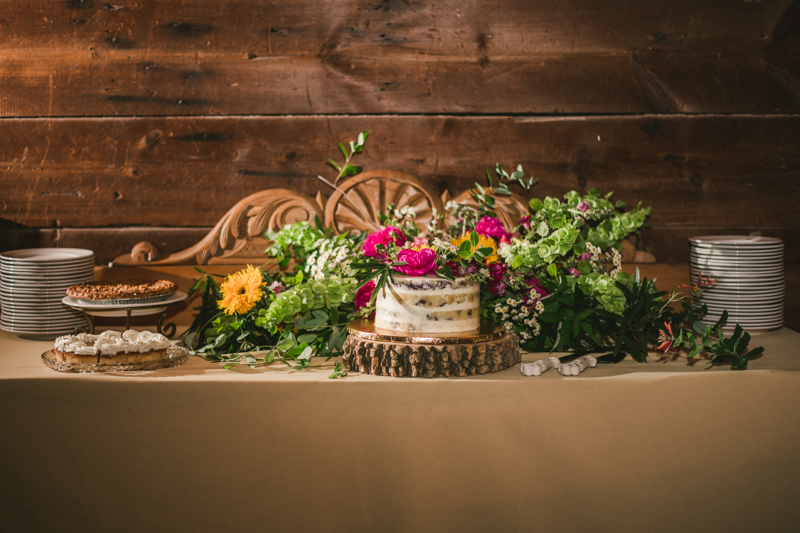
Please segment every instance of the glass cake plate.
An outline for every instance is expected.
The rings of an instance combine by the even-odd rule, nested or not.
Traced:
[[[51,349],[41,355],[42,359],[45,365],[60,372],[73,373],[123,372],[132,371],[146,371],[167,368],[171,368],[183,364],[187,361],[189,353],[186,348],[174,345],[171,345],[166,351],[166,355],[163,359],[138,363],[119,363],[113,364],[91,363],[72,363],[57,361]]]

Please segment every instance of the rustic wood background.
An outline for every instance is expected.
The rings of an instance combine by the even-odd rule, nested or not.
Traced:
[[[758,233],[786,240],[787,324],[800,329],[800,193],[800,0],[665,0],[645,3],[631,0],[442,0],[436,3],[394,0],[336,2],[247,0],[205,1],[114,0],[2,1],[0,34],[0,248],[70,246],[94,248],[100,264],[126,252],[140,240],[152,240],[167,254],[195,244],[236,201],[258,190],[275,187],[330,192],[315,176],[332,174],[323,159],[338,154],[335,144],[367,128],[372,134],[360,162],[368,169],[391,168],[419,176],[456,196],[483,175],[497,161],[508,168],[520,163],[541,180],[534,193],[541,196],[600,187],[631,203],[640,201],[655,208],[641,246],[665,263],[686,263],[689,235]]]

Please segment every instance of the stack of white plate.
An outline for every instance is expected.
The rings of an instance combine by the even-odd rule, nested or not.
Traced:
[[[40,248],[19,250],[0,253],[0,329],[16,333],[53,336],[72,333],[75,327],[87,325],[83,314],[61,303],[69,286],[94,280],[94,254],[90,250],[66,248]]]
[[[728,310],[727,330],[738,324],[749,331],[767,330],[782,327],[784,322],[785,279],[784,274],[784,243],[778,238],[747,236],[705,236],[690,238],[690,269],[693,285],[702,271],[703,279],[707,276],[719,280],[699,297],[695,296],[696,303],[708,305],[708,313],[702,321],[715,324],[724,310]]]

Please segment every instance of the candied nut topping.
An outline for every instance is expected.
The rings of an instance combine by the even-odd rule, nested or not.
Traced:
[[[148,297],[172,293],[177,290],[177,285],[173,282],[165,280],[130,279],[112,282],[108,281],[102,281],[88,282],[72,286],[67,289],[66,294],[72,297],[82,299],[101,300],[135,298]]]

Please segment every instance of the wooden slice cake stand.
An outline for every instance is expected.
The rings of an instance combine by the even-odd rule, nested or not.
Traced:
[[[522,361],[518,339],[498,325],[491,323],[482,324],[479,330],[449,335],[417,333],[413,336],[376,328],[372,320],[357,320],[348,324],[349,334],[344,346],[343,364],[350,370],[362,373],[398,377],[451,377],[496,372],[510,367]]]

